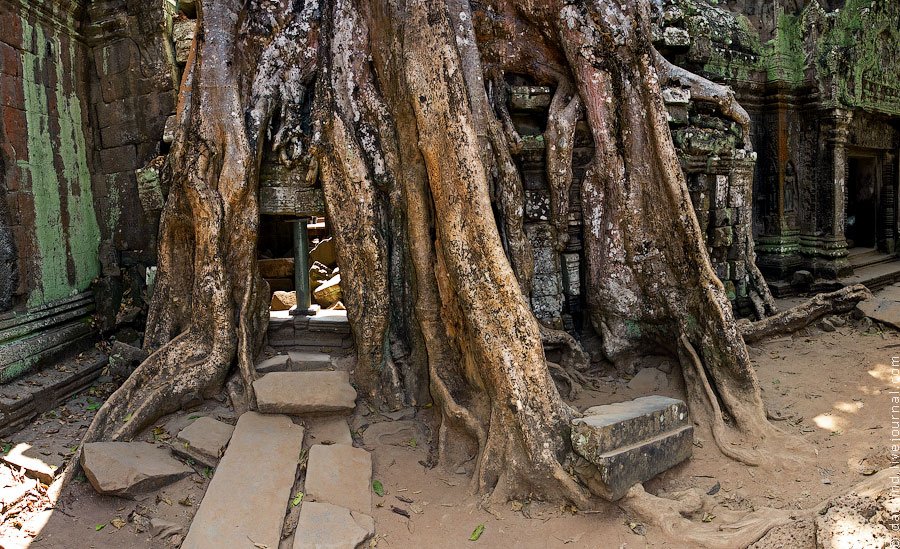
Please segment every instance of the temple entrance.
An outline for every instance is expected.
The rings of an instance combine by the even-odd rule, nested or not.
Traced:
[[[848,157],[848,168],[845,236],[848,244],[848,248],[858,248],[875,249],[877,244],[878,181],[879,177],[877,160],[875,156]]]

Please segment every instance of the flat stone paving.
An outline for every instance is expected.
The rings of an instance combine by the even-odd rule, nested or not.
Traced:
[[[342,444],[315,445],[310,449],[305,484],[305,493],[312,501],[328,503],[346,508],[351,511],[371,515],[372,511],[372,462],[371,455],[366,450]]]
[[[327,503],[313,502],[304,502],[302,506],[294,539],[293,549],[354,549],[374,533],[374,525],[371,517],[361,516],[354,517],[348,509]]]
[[[266,547],[274,549],[279,546],[284,518],[295,476],[304,435],[303,428],[293,423],[289,417],[281,415],[266,415],[248,411],[239,418],[227,450],[220,462],[181,547],[185,549],[242,548]]]
[[[267,374],[253,383],[259,410],[264,413],[297,414],[318,413],[351,412],[355,406],[356,392],[349,382],[349,373],[341,371],[315,371],[311,372],[275,372]]]

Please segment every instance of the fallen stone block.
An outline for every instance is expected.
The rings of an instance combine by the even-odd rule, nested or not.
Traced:
[[[894,285],[883,290],[879,295],[860,302],[857,306],[866,316],[876,321],[886,324],[895,328],[900,329],[900,290]]]
[[[372,463],[371,456],[366,450],[343,444],[327,445],[318,444],[311,447],[309,454],[305,484],[306,495],[313,501],[345,507],[351,511],[371,515],[372,505]]]
[[[289,310],[296,305],[296,292],[275,291],[273,294],[270,306],[271,311],[284,311]]]
[[[648,480],[690,457],[692,451],[693,427],[690,423],[686,405],[682,401],[660,396],[649,396],[626,402],[589,408],[584,417],[573,420],[571,438],[575,452],[587,461],[575,468],[578,475],[596,493],[609,500],[619,500],[633,484]]]
[[[353,410],[357,393],[349,382],[349,373],[340,371],[314,371],[312,372],[275,372],[267,374],[253,383],[259,410],[264,413],[294,414],[348,412]]]
[[[341,279],[340,274],[338,274],[319,285],[313,292],[313,296],[316,302],[324,308],[328,308],[342,299],[342,290],[340,285]]]
[[[187,427],[180,431],[172,448],[175,453],[192,459],[206,466],[215,467],[225,450],[234,430],[233,426],[209,417],[200,417]]]
[[[352,512],[346,508],[326,503],[312,502],[307,502],[302,505],[293,545],[293,549],[353,549],[358,547],[374,534],[374,523],[371,517]]]
[[[279,547],[286,508],[289,501],[304,437],[304,429],[285,416],[247,412],[240,416],[225,454],[219,464],[188,531],[181,549],[240,548],[266,547],[274,549]]]
[[[137,442],[98,442],[85,444],[81,458],[81,464],[89,481],[98,493],[132,498],[138,494],[158,489],[193,473],[193,469],[172,457],[169,451],[149,443]]]
[[[276,258],[274,259],[262,259],[258,260],[259,271],[261,276],[266,279],[275,278],[292,278],[294,275],[294,262],[293,258]]]

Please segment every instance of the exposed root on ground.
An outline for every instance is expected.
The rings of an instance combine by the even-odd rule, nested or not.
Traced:
[[[818,294],[802,304],[759,321],[744,325],[741,329],[742,337],[746,343],[753,343],[772,336],[793,333],[815,322],[826,315],[846,313],[854,309],[859,302],[871,298],[873,294],[864,286],[860,284],[840,289],[834,292]]]

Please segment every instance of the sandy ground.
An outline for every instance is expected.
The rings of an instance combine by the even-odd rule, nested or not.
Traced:
[[[900,356],[900,333],[848,317],[833,333],[810,328],[794,335],[764,342],[750,349],[769,412],[780,428],[801,438],[812,459],[804,466],[771,470],[747,467],[725,458],[703,434],[697,432],[693,458],[645,484],[648,493],[663,494],[694,487],[714,491],[716,505],[705,518],[715,526],[717,510],[749,511],[766,507],[805,510],[849,491],[852,486],[889,465],[889,390],[895,390],[888,375],[892,356]],[[376,538],[370,544],[379,547],[507,547],[540,548],[571,547],[624,548],[685,546],[665,538],[655,526],[643,524],[612,503],[588,514],[563,506],[527,501],[492,504],[472,495],[467,474],[427,466],[430,410],[422,409],[415,415],[424,430],[407,438],[402,434],[373,447],[374,476],[386,488],[384,497],[375,497]],[[40,510],[47,505],[35,490],[34,502],[13,516],[5,516],[0,531],[0,546],[7,548],[28,546],[41,548],[102,547],[170,547],[179,544],[209,481],[206,472],[198,469],[196,474],[139,501],[100,496],[82,479],[68,488],[55,508]],[[91,395],[81,395],[0,445],[32,444],[32,453],[61,466],[92,415],[92,404],[109,392],[101,386]],[[645,394],[628,388],[626,380],[606,376],[596,389],[583,392],[573,404],[581,410],[591,405],[628,400]],[[155,436],[162,445],[195,415],[207,415],[234,422],[234,413],[215,401],[161,420]],[[777,529],[757,547],[814,548],[813,524],[802,521]],[[360,436],[371,423],[391,420],[372,412],[355,416],[350,424]],[[683,398],[678,369],[669,374],[669,385],[656,393]],[[479,525],[485,526],[477,542],[468,539]]]

